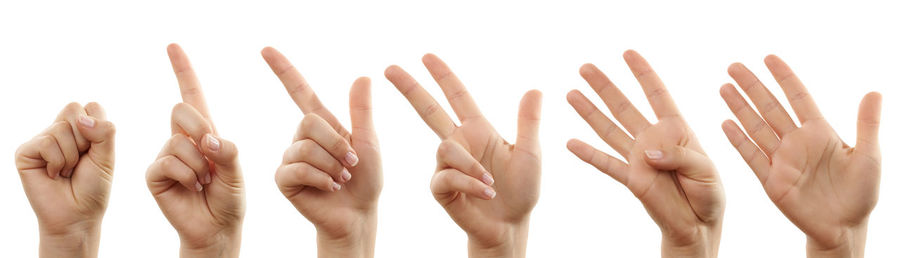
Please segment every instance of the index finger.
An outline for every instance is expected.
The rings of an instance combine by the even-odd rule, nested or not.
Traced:
[[[337,132],[343,136],[349,135],[348,131],[344,129],[334,115],[329,112],[318,98],[315,93],[303,77],[283,54],[271,47],[266,47],[261,52],[264,59],[272,70],[280,80],[292,99],[304,114],[312,113],[316,114],[326,120]]]
[[[422,62],[443,91],[452,108],[462,124],[469,119],[483,117],[474,100],[468,92],[463,84],[459,79],[443,61],[434,54],[427,54],[422,58]]]
[[[198,79],[193,69],[187,56],[180,46],[172,42],[167,48],[167,52],[178,82],[183,102],[191,105],[199,111],[205,119],[210,119],[210,117],[204,96]]]
[[[450,136],[457,127],[450,117],[429,93],[407,73],[403,69],[396,65],[392,65],[385,70],[384,75],[404,96],[414,108],[427,125],[443,140]]]
[[[659,77],[652,68],[647,61],[634,50],[628,50],[623,55],[624,59],[637,80],[642,87],[645,94],[651,106],[658,118],[671,117],[679,117],[680,114],[674,101],[669,94],[665,86]]]

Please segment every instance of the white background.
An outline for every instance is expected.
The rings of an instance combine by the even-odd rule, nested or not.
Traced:
[[[0,248],[4,257],[35,257],[38,251],[37,225],[12,162],[16,147],[46,127],[67,102],[99,101],[117,126],[117,164],[109,207],[104,220],[100,253],[102,257],[171,257],[177,255],[178,238],[149,193],[144,182],[145,170],[169,136],[169,114],[181,97],[164,48],[171,42],[180,43],[190,56],[204,86],[214,120],[222,136],[237,143],[247,184],[247,209],[241,250],[244,257],[315,257],[315,229],[281,196],[272,177],[302,115],[258,53],[265,45],[282,50],[308,80],[326,105],[345,123],[349,122],[347,103],[350,83],[359,75],[373,78],[376,129],[382,144],[385,184],[380,203],[376,254],[381,257],[463,257],[466,252],[466,237],[433,199],[428,188],[439,140],[382,74],[390,63],[406,68],[449,110],[449,106],[419,60],[428,51],[443,57],[467,85],[487,117],[505,138],[514,140],[518,101],[529,88],[544,91],[542,138],[544,165],[540,200],[533,213],[528,251],[530,257],[658,257],[660,233],[637,199],[620,184],[576,158],[564,148],[568,138],[580,138],[604,150],[611,151],[566,103],[565,92],[578,88],[600,105],[599,99],[578,75],[578,66],[590,61],[606,72],[649,119],[655,120],[645,98],[620,56],[629,47],[642,53],[659,73],[719,170],[728,194],[720,257],[803,257],[805,238],[770,202],[756,178],[722,134],[719,123],[733,117],[717,92],[720,85],[731,81],[725,70],[731,62],[742,62],[757,73],[783,103],[788,103],[762,63],[765,54],[777,53],[796,70],[841,138],[853,146],[857,106],[866,91],[880,91],[884,96],[882,134],[883,166],[880,199],[870,219],[867,252],[871,257],[896,257],[900,210],[897,104],[900,8],[887,4],[854,1],[852,6],[815,2],[806,4],[775,1],[685,3],[657,2],[601,3],[455,1],[444,3],[385,1],[373,2],[311,1],[234,3],[183,3],[179,1],[149,1],[140,4],[20,1],[0,3],[0,106],[3,115],[0,148]]]

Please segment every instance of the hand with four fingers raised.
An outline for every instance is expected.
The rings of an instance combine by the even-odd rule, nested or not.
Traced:
[[[50,127],[19,147],[15,156],[15,161],[25,192],[38,220],[40,235],[40,257],[96,257],[99,245],[101,223],[106,209],[113,177],[114,161],[115,129],[112,123],[106,120],[105,112],[99,104],[91,102],[83,107],[77,103],[72,103],[66,106]]]
[[[722,126],[727,137],[757,176],[769,197],[785,216],[807,235],[807,252],[809,257],[863,257],[864,251],[868,218],[877,201],[881,166],[881,160],[878,139],[881,103],[881,95],[875,92],[865,95],[859,107],[856,146],[852,147],[844,143],[824,118],[807,90],[785,62],[772,54],[765,58],[765,63],[787,97],[800,123],[799,128],[784,108],[750,70],[738,63],[731,65],[727,71],[755,105],[758,113],[750,106],[731,84],[724,85],[720,92],[724,100],[746,130],[747,135],[731,120],[725,121]]]
[[[383,182],[380,153],[372,119],[372,106],[369,79],[364,77],[357,79],[350,90],[350,113],[352,132],[345,129],[320,101],[303,77],[283,55],[273,48],[269,47],[262,50],[262,56],[281,81],[295,103],[305,115],[290,146],[284,153],[283,161],[276,172],[275,179],[280,190],[296,209],[317,228],[318,257],[373,257],[377,224],[377,205]]]
[[[168,48],[168,53],[181,90],[181,95],[184,102],[176,105],[171,113],[172,136],[166,143],[156,160],[147,170],[147,185],[163,213],[178,233],[181,240],[181,257],[238,257],[240,248],[242,223],[244,215],[244,185],[235,145],[219,137],[213,125],[197,78],[186,55],[178,45],[172,43]]]
[[[725,204],[724,190],[716,169],[701,147],[697,138],[681,115],[662,81],[646,61],[637,52],[631,50],[624,52],[624,59],[642,87],[659,121],[652,125],[598,68],[590,64],[582,66],[580,73],[598,95],[628,133],[618,127],[577,90],[570,91],[567,98],[577,112],[594,130],[598,135],[628,162],[624,162],[585,143],[574,139],[569,141],[568,148],[578,157],[624,185],[640,200],[651,217],[659,225],[662,235],[661,253],[663,257],[717,257]]]
[[[435,199],[441,204],[455,222],[468,234],[469,257],[525,257],[530,214],[538,199],[540,186],[541,156],[538,137],[541,103],[541,93],[535,90],[527,92],[520,102],[518,125],[518,136],[514,145],[504,140],[481,113],[462,83],[442,60],[429,53],[421,60],[445,94],[461,123],[457,125],[432,97],[407,73],[397,66],[391,66],[385,70],[385,75],[407,99],[420,116],[442,141],[437,151],[437,168],[432,178],[431,189]]]

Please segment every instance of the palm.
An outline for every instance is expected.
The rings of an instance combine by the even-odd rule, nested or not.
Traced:
[[[47,229],[64,229],[68,226],[84,222],[97,222],[105,212],[112,182],[114,161],[114,136],[104,136],[105,143],[98,145],[90,142],[75,124],[74,120],[80,115],[88,115],[100,120],[105,120],[106,114],[98,104],[90,103],[83,107],[75,103],[66,106],[52,126],[18,149],[16,155],[16,166],[20,173],[24,189],[41,225],[45,225]],[[46,160],[39,152],[47,148],[71,151],[75,158],[72,170],[66,177],[61,176],[63,173],[62,168],[54,168],[57,175],[49,178],[48,167],[55,167],[55,162]],[[68,144],[72,149],[64,148]],[[66,135],[70,135],[68,141]]]
[[[854,151],[843,143],[824,120],[809,121],[783,138],[781,146],[772,156],[772,163],[768,177],[761,180],[767,193],[779,209],[804,232],[821,239],[836,239],[842,233],[834,229],[846,222],[858,223],[872,210],[877,199],[877,189],[866,183],[877,181],[879,176],[879,165],[878,161]],[[817,207],[816,209],[805,209],[810,206]]]
[[[703,153],[694,135],[682,120],[673,118],[665,118],[648,128],[643,132],[636,135],[631,152],[627,155],[628,167],[627,178],[624,184],[644,205],[653,219],[660,225],[668,225],[673,235],[682,236],[691,234],[695,229],[690,225],[695,225],[705,220],[712,219],[722,213],[722,204],[724,199],[717,181],[702,180],[706,178],[691,178],[681,173],[670,171],[659,170],[646,163],[644,159],[644,151],[648,149],[657,149],[661,146],[679,146]],[[707,171],[707,173],[715,173],[715,171]]]
[[[179,85],[183,102],[175,106],[171,115],[171,131],[173,136],[166,144],[156,161],[147,171],[147,185],[163,213],[181,237],[182,242],[191,248],[204,248],[221,241],[220,237],[230,237],[235,233],[239,232],[244,213],[244,195],[242,173],[237,157],[237,150],[233,143],[228,142],[219,137],[211,118],[199,81],[186,55],[178,45],[170,44],[167,49],[169,57]],[[211,145],[214,140],[215,150]],[[203,164],[202,168],[196,164]]]
[[[105,211],[111,185],[112,175],[97,167],[94,162],[88,161],[88,155],[83,155],[74,169],[71,178],[58,177],[54,180],[46,177],[35,180],[25,186],[27,191],[34,194],[29,194],[37,217],[41,220],[41,224],[58,226],[71,225],[97,216]],[[47,175],[47,167],[37,167],[39,168],[23,169],[21,173],[37,173],[37,175]]]
[[[273,48],[267,47],[262,52],[263,57],[281,81],[295,103],[305,115],[314,115],[323,119],[328,125],[311,129],[311,131],[328,131],[342,136],[358,156],[358,165],[341,164],[352,175],[352,180],[344,182],[339,191],[329,191],[311,186],[309,180],[295,180],[297,176],[288,176],[280,177],[276,172],[276,182],[290,202],[313,224],[331,237],[343,237],[359,231],[358,227],[376,211],[378,199],[383,185],[381,160],[379,146],[372,119],[372,111],[370,81],[367,77],[357,78],[350,91],[350,104],[351,132],[346,129],[318,98],[310,86],[296,68],[279,52]],[[299,156],[300,162],[309,164],[312,155]],[[317,140],[316,145],[325,148],[333,146],[322,146]]]
[[[724,194],[716,170],[702,149],[696,137],[682,117],[661,80],[646,61],[635,52],[629,50],[624,55],[626,62],[643,89],[659,121],[653,125],[639,112],[616,86],[596,67],[588,63],[581,67],[581,75],[601,98],[613,115],[630,135],[617,126],[582,94],[575,89],[568,94],[568,101],[573,107],[604,141],[625,158],[626,162],[621,161],[578,140],[571,140],[568,147],[577,156],[626,186],[642,203],[649,214],[660,227],[667,241],[679,245],[693,244],[705,237],[717,243],[717,239],[706,234],[718,234],[718,229],[724,209]],[[660,155],[655,159],[649,158],[651,152]]]
[[[824,119],[817,106],[799,79],[783,61],[774,56],[768,56],[765,61],[770,71],[781,86],[800,122],[799,128],[788,113],[752,72],[738,62],[729,68],[729,73],[747,94],[760,112],[755,112],[731,84],[722,87],[721,92],[723,98],[741,123],[747,130],[747,135],[732,121],[725,121],[723,129],[731,142],[757,176],[769,197],[783,213],[817,244],[823,244],[827,247],[839,246],[847,228],[863,225],[876,203],[880,173],[880,153],[877,140],[878,126],[880,118],[880,94],[868,93],[860,105],[858,118],[856,147],[847,146]]]
[[[467,232],[475,233],[475,237],[479,239],[494,239],[504,231],[504,225],[521,221],[523,217],[530,213],[538,199],[540,164],[540,159],[528,150],[523,150],[508,143],[499,136],[485,119],[478,119],[460,126],[449,138],[467,147],[474,158],[479,161],[494,177],[497,196],[494,200],[486,200],[461,193],[442,204],[453,219]]]
[[[422,61],[449,100],[451,106],[461,123],[459,127],[431,96],[408,74],[396,65],[385,70],[385,75],[406,98],[424,121],[445,143],[452,142],[461,147],[471,162],[480,164],[494,180],[494,196],[488,197],[471,195],[454,186],[448,186],[452,180],[445,176],[437,176],[444,168],[440,167],[432,179],[432,190],[437,200],[457,224],[479,243],[496,244],[509,233],[511,226],[527,223],[528,216],[538,200],[541,167],[539,142],[537,138],[540,115],[540,93],[536,91],[527,92],[520,104],[518,122],[518,135],[514,146],[500,136],[482,114],[462,83],[444,62],[432,54],[426,54]],[[444,166],[441,155],[439,150],[438,165]],[[458,172],[473,168],[449,168]],[[464,175],[470,181],[478,180]]]
[[[351,137],[351,147],[358,152],[360,163],[356,166],[348,169],[353,176],[353,180],[345,183],[341,191],[333,192],[327,192],[311,187],[305,187],[301,190],[293,194],[288,194],[289,201],[313,224],[324,228],[326,232],[334,232],[340,234],[347,234],[352,232],[351,226],[361,217],[375,208],[382,186],[380,156],[377,141],[372,139],[355,136]]]
[[[158,202],[160,207],[173,226],[188,239],[202,241],[218,233],[222,228],[239,219],[243,213],[241,184],[239,179],[232,179],[219,176],[206,186],[203,191],[197,192],[185,187],[180,187],[176,181],[165,182],[168,185],[153,185],[153,193]]]

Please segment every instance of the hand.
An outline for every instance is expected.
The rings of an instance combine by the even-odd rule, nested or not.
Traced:
[[[377,222],[377,203],[383,185],[380,153],[372,119],[372,109],[369,78],[362,77],[355,81],[350,92],[350,109],[352,132],[347,131],[323,105],[301,75],[283,55],[273,48],[268,47],[262,50],[262,55],[273,71],[280,79],[293,100],[305,115],[289,148],[285,151],[283,161],[276,172],[275,179],[280,190],[299,212],[315,225],[318,235],[318,252],[320,257],[373,257]]]
[[[868,217],[877,202],[880,176],[881,160],[877,136],[880,117],[881,95],[875,92],[866,95],[860,105],[858,118],[856,147],[851,147],[843,142],[821,115],[814,101],[798,78],[782,60],[772,54],[765,59],[766,66],[781,86],[800,122],[799,128],[781,105],[752,72],[738,62],[730,66],[728,72],[748,96],[760,112],[756,113],[730,83],[721,87],[721,95],[748,133],[750,140],[732,120],[725,121],[722,126],[728,138],[757,176],[769,197],[784,214],[807,235],[807,250],[810,257],[846,256],[862,257],[864,248]]]
[[[99,104],[91,102],[84,107],[76,103],[68,104],[50,127],[18,148],[15,162],[27,197],[37,217],[40,230],[40,257],[96,257],[99,245],[101,222],[106,209],[113,177],[115,129],[112,123],[106,120],[105,112]]]
[[[181,237],[181,257],[237,257],[239,253],[242,221],[244,214],[244,185],[240,166],[238,162],[236,145],[218,136],[212,122],[197,78],[185,54],[177,44],[171,44],[168,48],[168,53],[180,87],[183,102],[176,105],[172,113],[172,136],[163,148],[157,159],[147,170],[147,185],[164,214]]]
[[[444,208],[450,216],[469,235],[469,257],[488,256],[524,257],[526,246],[530,213],[538,200],[540,180],[541,164],[538,136],[541,102],[541,93],[535,90],[529,91],[522,99],[519,112],[518,137],[515,146],[506,142],[483,116],[463,85],[444,62],[433,54],[423,56],[423,63],[440,86],[462,124],[457,126],[435,100],[408,74],[397,66],[389,66],[384,74],[408,100],[426,123],[443,141],[438,149],[437,168],[430,185],[435,198]]]
[[[631,136],[618,127],[577,90],[571,91],[567,97],[570,104],[604,141],[626,159],[626,163],[575,139],[568,141],[567,148],[581,159],[625,185],[643,204],[647,211],[662,231],[662,256],[667,257],[677,256],[710,257],[717,256],[725,203],[723,187],[713,164],[701,147],[697,138],[681,115],[661,80],[646,61],[637,52],[631,50],[624,52],[624,59],[639,82],[658,119],[657,123],[651,124],[598,68],[591,64],[582,65],[580,73],[611,111],[613,115],[625,128]]]

